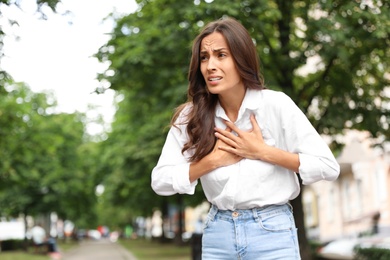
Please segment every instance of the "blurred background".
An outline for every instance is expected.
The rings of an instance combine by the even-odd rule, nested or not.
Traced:
[[[209,208],[199,184],[195,195],[158,196],[150,189],[150,174],[159,157],[175,107],[186,100],[187,76],[192,40],[206,23],[224,16],[235,17],[250,31],[260,56],[262,73],[268,88],[285,92],[295,101],[329,145],[341,166],[341,175],[335,182],[322,182],[302,187],[302,193],[292,202],[299,235],[302,259],[352,259],[359,255],[371,258],[379,254],[390,257],[390,132],[389,128],[390,94],[389,46],[390,16],[388,1],[362,0],[345,1],[275,0],[190,0],[186,1],[164,0],[83,0],[0,0],[0,231],[1,259],[7,251],[31,254],[31,228],[40,223],[47,235],[54,238],[63,249],[72,242],[75,248],[84,240],[108,240],[133,251],[132,242],[140,240],[150,243],[155,247],[165,244],[187,249],[180,258],[171,257],[166,259],[198,259],[202,224]]]

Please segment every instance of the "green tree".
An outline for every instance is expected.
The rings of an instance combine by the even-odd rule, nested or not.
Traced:
[[[262,63],[262,70],[269,88],[285,91],[306,114],[318,131],[332,137],[348,129],[368,130],[374,137],[389,138],[388,111],[388,97],[385,92],[389,85],[388,69],[390,20],[387,1],[313,1],[303,0],[285,1],[281,0],[207,1],[143,0],[138,2],[139,10],[118,20],[111,39],[96,55],[102,61],[110,61],[111,65],[105,74],[100,75],[101,81],[108,81],[113,89],[124,95],[119,107],[113,129],[107,142],[111,143],[111,158],[116,158],[111,167],[121,172],[121,182],[114,184],[113,200],[134,202],[133,207],[143,208],[145,204],[155,205],[165,198],[154,199],[150,189],[150,171],[157,161],[167,131],[166,126],[175,106],[184,101],[187,84],[186,78],[189,62],[191,41],[203,25],[225,15],[238,19],[250,32],[256,44]],[[310,259],[304,228],[301,197],[294,201],[302,255],[302,259]],[[142,202],[129,199],[130,194],[142,194]],[[118,195],[118,187],[124,192]],[[331,147],[338,147],[336,142]]]
[[[34,215],[56,211],[61,217],[73,220],[77,225],[85,227],[93,227],[97,224],[95,187],[96,183],[95,173],[97,168],[98,156],[97,144],[91,141],[84,132],[84,126],[87,122],[85,115],[77,113],[73,114],[55,113],[56,105],[54,97],[49,94],[31,92],[25,84],[13,82],[12,78],[0,68],[0,155],[2,159],[0,163],[0,216],[14,216],[22,213]],[[36,10],[42,19],[46,19],[46,7],[55,12],[60,0],[36,0]],[[0,27],[0,60],[3,56],[3,41],[5,36],[10,33],[9,29],[18,24],[18,21],[12,20],[2,17],[2,21],[4,26]],[[11,0],[0,0],[0,16],[3,8],[14,6],[21,8],[19,1]]]
[[[95,186],[93,173],[89,167],[85,167],[88,163],[88,156],[84,134],[84,116],[80,114],[54,114],[56,102],[52,95],[32,92],[24,84],[11,82],[5,86],[6,91],[0,97],[0,155],[2,159],[0,163],[0,215],[7,216],[17,216],[21,213],[32,216],[57,212],[62,218],[88,222],[81,217],[86,213],[93,212],[95,199]]]

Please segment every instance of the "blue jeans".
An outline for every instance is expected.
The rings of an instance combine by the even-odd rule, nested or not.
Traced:
[[[234,211],[226,210],[219,210],[213,205],[208,214],[205,224],[202,242],[202,260],[237,260],[235,259],[244,260],[295,260],[300,259],[298,240],[295,224],[292,212],[292,208],[289,203],[284,205],[274,205],[246,210],[238,210]]]

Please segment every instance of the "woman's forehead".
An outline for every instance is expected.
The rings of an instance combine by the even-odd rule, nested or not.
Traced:
[[[228,47],[225,37],[220,33],[218,32],[213,32],[213,33],[203,38],[203,39],[201,42],[201,50],[216,50],[226,48]]]

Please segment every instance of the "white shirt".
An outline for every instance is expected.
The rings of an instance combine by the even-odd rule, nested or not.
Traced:
[[[264,140],[267,144],[289,152],[298,154],[300,163],[299,173],[305,185],[322,180],[332,181],[338,177],[340,168],[330,149],[303,113],[289,97],[281,92],[269,90],[254,90],[248,89],[246,93],[235,124],[239,129],[248,131],[252,129],[249,115],[254,114],[262,132]],[[222,210],[248,209],[275,204],[283,204],[295,198],[299,194],[300,190],[297,174],[287,169],[259,160],[244,159],[230,166],[221,167],[206,174],[200,178],[205,195],[209,202]],[[181,152],[183,146],[188,140],[185,124],[178,124],[178,128],[172,126],[169,132],[159,160],[152,172],[152,188],[157,194],[166,196],[176,194],[194,194],[198,181],[189,182],[190,151]],[[229,120],[219,103],[216,108],[215,123],[218,128],[226,129],[223,120]],[[180,115],[176,122],[186,122],[185,113],[192,107],[188,106]]]
[[[36,244],[43,244],[41,243],[45,242],[46,237],[46,233],[44,229],[40,226],[34,226],[31,230],[31,234],[33,242]]]

